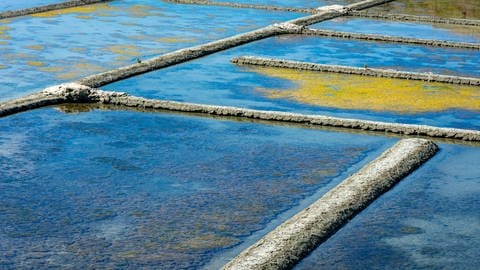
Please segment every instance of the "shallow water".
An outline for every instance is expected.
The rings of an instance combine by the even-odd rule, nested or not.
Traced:
[[[384,11],[394,13],[398,13],[416,15],[427,15],[448,18],[480,19],[480,6],[478,0],[462,0],[458,1],[444,0],[398,0],[370,9],[373,11]]]
[[[295,269],[416,269],[477,269],[480,264],[479,254],[480,250],[480,180],[480,149],[476,147],[467,147],[451,145],[441,145],[441,152],[431,160],[387,193],[378,199],[298,265]]]
[[[27,8],[36,7],[51,4],[66,2],[65,0],[2,0],[0,3],[0,12],[17,10]]]
[[[197,268],[241,243],[255,232],[268,226],[269,222],[321,188],[342,180],[350,167],[374,158],[376,154],[394,143],[395,139],[303,129],[261,125],[253,123],[160,114],[118,111],[95,111],[82,113],[66,114],[54,109],[41,109],[0,119],[0,266],[10,268],[75,267],[123,268],[128,267]],[[63,107],[64,112],[73,108]]]
[[[413,38],[429,39],[478,43],[480,40],[480,27],[439,24],[431,24],[399,22],[383,20],[377,20],[357,18],[345,17],[323,22],[312,26],[312,28],[327,29],[331,30],[352,32],[368,34],[375,34],[397,36]]]
[[[283,36],[260,41],[176,66],[135,77],[103,87],[112,90],[124,91],[137,96],[201,103],[246,107],[250,108],[325,114],[333,116],[406,123],[415,123],[439,126],[480,129],[480,115],[477,108],[445,108],[438,110],[429,110],[394,113],[388,110],[382,111],[369,108],[345,108],[339,109],[334,106],[320,106],[306,102],[299,102],[291,98],[269,98],[267,90],[277,90],[296,89],[300,82],[260,73],[253,67],[239,67],[229,62],[232,57],[243,55],[253,55],[329,64],[348,65],[362,67],[366,64],[371,67],[391,68],[410,71],[432,71],[445,74],[480,75],[478,68],[480,57],[478,53],[470,50],[457,50],[404,45],[295,36]],[[472,88],[474,100],[478,99],[475,93],[477,88]],[[349,77],[344,77],[347,82],[343,84],[348,84]]]
[[[202,7],[187,5],[179,5],[150,0],[149,1],[115,1],[104,4],[86,6],[0,21],[0,82],[3,86],[0,90],[0,100],[4,100],[39,90],[47,86],[77,79],[92,74],[129,64],[136,63],[138,59],[145,59],[178,49],[215,40],[262,27],[273,23],[299,17],[296,13],[273,12],[258,10],[245,10],[239,13],[237,9],[217,7]]]
[[[316,0],[312,1],[304,0],[297,0],[293,1],[285,0],[219,0],[213,2],[226,2],[246,4],[264,5],[279,6],[289,7],[306,8],[314,8],[319,7],[336,4],[342,5],[347,4],[353,2],[350,0]]]
[[[410,115],[432,112],[439,112],[458,109],[480,113],[480,87],[467,86],[419,81],[372,77],[322,72],[302,71],[290,69],[257,67],[251,70],[270,77],[288,80],[294,83],[295,87],[284,89],[258,89],[268,97],[276,99],[291,99],[302,103],[325,107],[355,110],[368,110],[378,112],[387,112]]]

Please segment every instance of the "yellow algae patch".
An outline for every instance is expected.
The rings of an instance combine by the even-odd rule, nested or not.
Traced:
[[[93,64],[84,62],[82,63],[75,63],[74,66],[76,69],[90,71],[100,71],[105,69],[105,68],[98,65]]]
[[[194,42],[197,40],[192,38],[183,37],[177,36],[179,37],[165,37],[156,39],[157,42],[170,43],[181,43]]]
[[[458,25],[438,24],[434,24],[433,27],[438,28],[445,29],[447,30],[458,34],[467,35],[472,36],[470,37],[480,38],[480,31],[479,27],[473,26]]]
[[[0,69],[6,69],[7,67],[8,66],[2,65],[0,65]]]
[[[127,10],[127,14],[130,16],[138,17],[155,16],[161,15],[160,10],[157,8],[151,6],[145,5],[138,4],[130,6],[129,6]]]
[[[339,74],[296,70],[288,69],[259,67],[252,70],[268,76],[289,80],[295,83],[296,87],[282,90],[274,89],[258,89],[270,98],[282,98],[291,99],[303,103],[333,108],[382,111],[401,113],[416,113],[440,111],[451,109],[462,109],[480,111],[480,88],[477,87],[396,79],[369,77],[354,75]]]
[[[29,54],[21,53],[12,53],[10,54],[2,54],[1,57],[5,59],[17,60],[22,59],[31,59],[36,57],[34,56]]]
[[[10,36],[5,33],[13,28],[4,25],[0,25],[0,39],[11,39],[11,37]]]
[[[62,73],[56,76],[56,78],[61,79],[67,80],[69,79],[73,79],[79,77],[78,73],[74,72],[65,72],[67,73]]]
[[[56,73],[64,71],[66,68],[67,67],[57,66],[53,66],[51,67],[42,67],[38,69],[45,72],[53,73]]]
[[[45,66],[45,63],[44,62],[36,61],[29,61],[28,60],[27,65],[37,67],[41,67]]]
[[[91,19],[92,17],[88,15],[78,15],[74,17],[77,17],[75,18],[84,19]]]
[[[69,8],[51,11],[40,13],[30,15],[30,16],[37,17],[52,17],[60,15],[68,14],[83,13],[91,14],[92,13],[99,16],[104,16],[109,15],[104,13],[105,11],[109,11],[109,12],[118,10],[118,8],[110,6],[109,4],[96,4],[94,5],[89,5]]]
[[[12,28],[8,26],[2,25],[0,25],[0,35],[6,34],[5,33],[5,31],[11,30]]]
[[[152,40],[154,39],[150,36],[137,34],[138,35],[132,35],[128,36],[128,39],[137,40]]]
[[[72,79],[102,71],[104,71],[106,68],[94,64],[82,62],[84,63],[76,63],[73,65],[68,67],[70,68],[65,72],[59,73],[59,74],[55,76],[59,79]]]
[[[33,50],[43,50],[44,48],[44,46],[40,45],[27,45],[29,46],[24,46],[27,48]]]
[[[136,56],[140,55],[140,54],[137,47],[133,45],[114,45],[112,46],[106,47],[105,50],[118,54],[123,55],[132,56]]]

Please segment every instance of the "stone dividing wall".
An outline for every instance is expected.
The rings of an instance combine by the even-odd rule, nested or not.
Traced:
[[[420,166],[438,152],[438,147],[431,141],[420,139],[405,139],[400,141],[358,172],[349,177],[315,202],[282,224],[244,251],[222,268],[225,269],[289,269],[297,263],[338,230],[358,213],[364,209],[377,198],[392,187],[403,178]]]
[[[469,49],[480,50],[480,43],[474,43],[460,42],[437,40],[424,39],[412,38],[398,37],[385,35],[356,33],[348,32],[344,32],[328,30],[307,28],[303,28],[300,32],[300,34],[314,36],[319,36],[339,38],[350,39],[373,41],[411,44],[420,45],[440,47],[444,47],[464,49]],[[297,32],[292,34],[298,34]]]
[[[249,56],[240,56],[232,59],[231,62],[240,65],[252,65],[284,68],[324,72],[328,72],[359,75],[376,77],[395,78],[400,79],[417,80],[455,84],[476,86],[480,86],[480,78],[463,77],[457,76],[444,75],[429,73],[423,73],[400,71],[387,69],[364,68],[345,66],[320,64],[287,60],[282,59],[268,58]]]
[[[304,26],[337,17],[346,15],[353,10],[359,10],[394,0],[368,0],[345,7],[337,7],[321,10],[316,14],[221,40],[177,51],[136,64],[87,77],[77,82],[50,87],[40,92],[0,104],[0,117],[41,107],[69,103],[93,103],[117,105],[129,107],[197,113],[213,115],[240,117],[270,121],[299,123],[309,125],[318,125],[349,128],[402,134],[450,138],[468,141],[480,141],[480,131],[431,127],[427,126],[387,123],[330,117],[318,115],[307,115],[281,112],[252,110],[248,109],[148,99],[130,96],[125,93],[102,91],[94,88],[119,80],[168,66],[176,64],[267,37],[299,31]],[[225,266],[225,269],[285,269],[291,267],[373,201],[435,154],[438,149],[436,145],[430,141],[419,139],[406,139],[398,143],[360,171],[344,181],[313,204],[280,226]],[[107,1],[96,0],[80,0],[70,2],[90,2],[88,4]],[[42,10],[33,13],[48,11]]]
[[[33,14],[46,12],[56,10],[69,8],[100,3],[114,1],[112,0],[72,0],[66,1],[61,3],[29,8],[18,10],[2,12],[0,14],[0,19],[3,19],[16,17],[29,15]]]
[[[346,128],[386,133],[437,138],[445,138],[465,141],[480,142],[480,131],[463,129],[433,127],[424,125],[402,124],[363,120],[314,115],[310,115],[273,111],[266,111],[224,106],[219,106],[150,99],[140,97],[130,96],[127,93],[104,91],[73,83],[69,83],[48,88],[38,93],[0,104],[0,117],[36,108],[67,103],[95,103],[154,110],[192,113],[221,116],[228,116],[240,118],[255,119],[266,121]]]

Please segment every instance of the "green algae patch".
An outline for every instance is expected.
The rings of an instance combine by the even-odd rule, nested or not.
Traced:
[[[271,99],[290,99],[301,103],[334,108],[379,111],[385,111],[406,114],[443,111],[451,109],[460,109],[476,111],[480,111],[480,88],[471,86],[460,86],[448,84],[385,78],[366,77],[355,75],[337,74],[276,68],[260,67],[254,67],[254,71],[267,76],[291,81],[296,86],[285,89],[273,89],[257,88],[261,92]]]

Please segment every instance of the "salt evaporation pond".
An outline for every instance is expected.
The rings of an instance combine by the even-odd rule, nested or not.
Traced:
[[[480,129],[480,107],[477,87],[471,87],[415,81],[399,80],[310,72],[301,72],[284,69],[269,69],[254,67],[240,67],[230,63],[231,58],[241,55],[253,55],[319,63],[347,65],[361,67],[366,64],[370,67],[392,68],[410,71],[433,71],[443,74],[458,74],[480,76],[478,68],[480,57],[477,51],[426,47],[311,37],[303,37],[293,35],[267,39],[158,71],[153,72],[108,85],[102,88],[123,91],[140,96],[190,102],[246,107],[250,108],[323,114],[333,116],[406,123],[427,124],[437,126]],[[327,90],[318,93],[318,87],[326,82]],[[335,96],[335,91],[347,94]],[[383,91],[387,87],[388,92]]]
[[[478,4],[478,0],[464,0],[460,1],[442,0],[397,0],[386,4],[369,9],[369,11],[375,12],[379,11],[381,12],[396,13],[425,16],[432,16],[448,18],[480,19],[480,5]]]
[[[473,26],[437,24],[417,23],[412,23],[378,20],[367,19],[347,17],[341,17],[336,19],[327,21],[313,25],[312,28],[352,32],[357,33],[387,35],[411,38],[430,39],[451,41],[464,42],[471,42],[476,43],[480,42],[480,27]]]
[[[36,7],[51,4],[55,4],[65,2],[67,2],[63,0],[4,0],[0,2],[0,12],[17,10],[22,9]]]
[[[472,147],[440,144],[440,153],[407,178],[401,181],[398,185],[378,199],[299,264],[295,269],[383,269],[477,269],[480,264],[480,195],[480,164],[478,147]]]
[[[212,41],[262,27],[276,22],[289,20],[301,16],[295,13],[275,12],[251,9],[240,12],[236,9],[210,6],[203,7],[165,3],[161,1],[130,1],[116,1],[100,4],[55,11],[0,21],[0,82],[3,86],[0,90],[0,101],[6,100],[39,90],[51,85],[74,80],[85,76],[150,58],[167,52]]]
[[[396,140],[387,138],[229,121],[163,114],[117,111],[96,111],[68,114],[49,108],[14,115],[0,120],[0,198],[0,266],[16,268],[66,267],[85,268],[93,266],[103,268],[143,267],[174,268],[197,268],[241,243],[255,232],[264,228],[282,213],[299,205],[302,200],[314,194],[318,197],[324,192],[393,144]],[[60,107],[65,111],[83,111],[81,107]]]
[[[287,0],[215,0],[211,2],[224,2],[244,4],[263,5],[278,6],[285,7],[308,8],[315,8],[334,4],[338,4],[345,5],[353,2],[350,0],[316,0],[312,1],[304,0],[297,0],[293,1]]]
[[[478,5],[478,0],[464,0],[460,1],[442,0],[397,0],[376,7],[370,8],[369,11],[377,12],[398,13],[416,15],[423,15],[452,18],[480,19],[480,5]],[[284,0],[214,0],[218,2],[226,2],[246,4],[269,5],[277,6],[294,7],[302,8],[307,7],[314,8],[329,5],[346,5],[354,3],[359,1],[353,0],[316,0],[312,1],[302,0],[294,0],[296,1]]]

